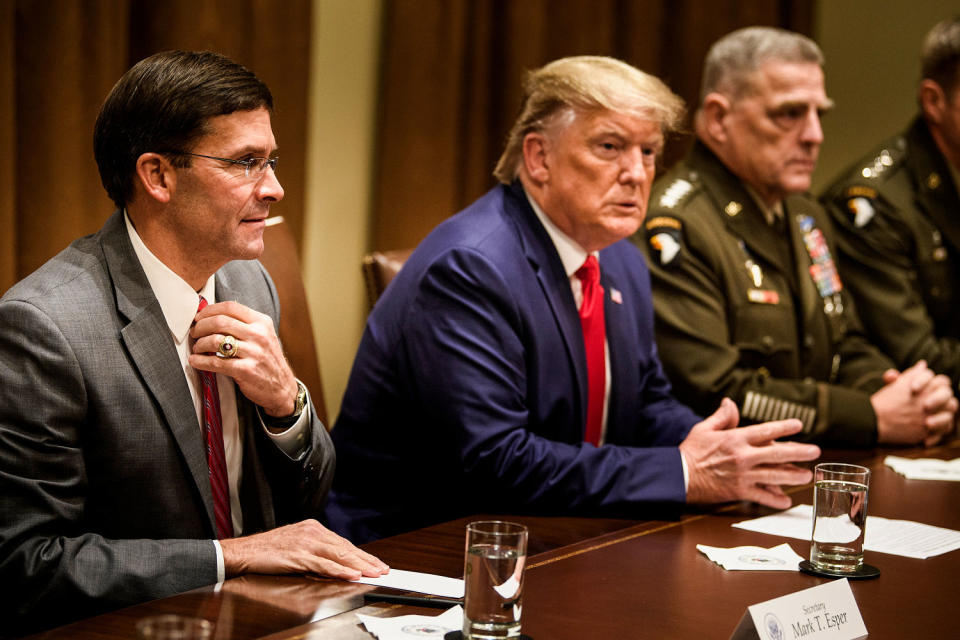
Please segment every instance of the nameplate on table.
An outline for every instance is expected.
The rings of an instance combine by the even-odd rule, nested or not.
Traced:
[[[868,633],[848,581],[844,578],[750,606],[729,640],[858,640],[867,637]]]

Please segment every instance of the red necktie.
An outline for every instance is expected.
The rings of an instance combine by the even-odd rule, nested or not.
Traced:
[[[233,537],[229,489],[222,428],[222,424],[216,373],[197,370],[201,383],[203,399],[203,419],[207,445],[207,457],[218,539]],[[198,312],[207,306],[207,302],[201,295],[199,303]]]
[[[595,256],[590,255],[575,275],[580,279],[582,285],[583,299],[579,314],[583,332],[588,373],[588,395],[586,427],[584,440],[598,446],[601,438],[606,381],[605,360],[605,328],[603,290],[600,284],[600,275],[598,262]]]

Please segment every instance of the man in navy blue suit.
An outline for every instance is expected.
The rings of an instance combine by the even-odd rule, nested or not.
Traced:
[[[642,224],[663,138],[681,122],[683,103],[658,79],[610,58],[578,57],[558,60],[527,75],[523,107],[495,173],[502,184],[435,229],[418,247],[370,315],[333,433],[339,463],[327,512],[330,528],[361,542],[474,513],[499,512],[646,515],[666,507],[744,499],[783,509],[791,503],[779,486],[810,482],[811,473],[790,463],[815,459],[820,453],[815,445],[775,442],[800,430],[801,422],[788,419],[734,430],[740,417],[729,399],[705,421],[673,398],[656,353],[649,277],[643,257],[627,239]],[[585,291],[577,274],[590,255],[599,265],[605,337],[600,336],[599,365],[589,365],[579,311]],[[589,398],[593,399],[596,431],[586,439]]]

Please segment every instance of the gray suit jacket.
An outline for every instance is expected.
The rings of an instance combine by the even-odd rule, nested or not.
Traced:
[[[0,298],[0,593],[0,609],[19,631],[49,626],[111,609],[216,582],[213,506],[202,434],[181,366],[160,307],[135,256],[120,212],[116,212],[98,233],[78,240]],[[238,392],[238,410],[244,451],[241,496],[245,534],[318,515],[332,479],[335,458],[329,436],[313,410],[312,443],[304,456],[293,462],[267,438],[257,420],[255,406]],[[227,263],[217,274],[217,300],[237,300],[280,321],[278,301],[272,281],[258,261]]]

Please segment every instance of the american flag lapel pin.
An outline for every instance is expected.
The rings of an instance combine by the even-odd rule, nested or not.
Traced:
[[[611,299],[614,303],[619,304],[623,304],[623,298],[621,293],[618,289],[611,287],[610,294]]]

